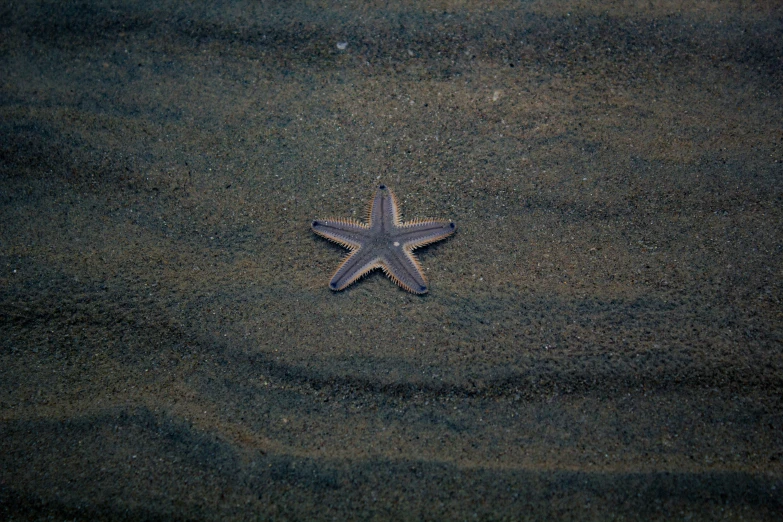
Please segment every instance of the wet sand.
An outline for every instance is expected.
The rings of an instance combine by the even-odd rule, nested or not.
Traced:
[[[379,2],[231,4],[220,9],[165,2],[23,2],[0,7],[0,518],[108,520],[397,519],[716,519],[775,520],[783,509],[783,44],[783,11],[773,3],[697,2],[683,10],[675,3],[625,4],[440,2],[427,6]],[[345,250],[314,235],[308,225],[315,218],[364,216],[377,184],[393,187],[404,218],[453,219],[457,235],[417,251],[431,288],[425,297],[405,293],[378,271],[337,294],[326,287]]]

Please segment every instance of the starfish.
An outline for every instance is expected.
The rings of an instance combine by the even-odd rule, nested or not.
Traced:
[[[397,200],[386,185],[379,185],[369,210],[369,223],[365,224],[352,219],[314,220],[310,226],[315,233],[347,248],[351,251],[337,269],[328,286],[335,291],[342,290],[374,269],[380,267],[394,282],[407,291],[417,294],[424,294],[429,290],[420,265],[412,251],[416,248],[442,240],[456,231],[456,223],[449,221],[417,220],[405,223],[400,222]]]

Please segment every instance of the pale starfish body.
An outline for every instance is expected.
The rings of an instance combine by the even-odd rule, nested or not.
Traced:
[[[370,207],[368,225],[352,219],[314,220],[311,225],[314,232],[351,250],[330,281],[329,286],[334,291],[342,290],[375,268],[381,268],[394,282],[407,291],[418,294],[425,294],[428,290],[427,282],[418,261],[412,252],[416,248],[442,240],[456,231],[456,223],[449,221],[419,220],[404,223],[400,221],[396,199],[390,189],[384,185],[380,185]]]

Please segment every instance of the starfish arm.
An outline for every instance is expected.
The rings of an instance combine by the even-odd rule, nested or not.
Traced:
[[[352,252],[348,255],[337,269],[329,284],[331,289],[337,291],[342,290],[377,267],[381,266],[378,256],[367,250],[361,249]]]
[[[395,230],[395,239],[401,243],[406,249],[411,250],[439,241],[456,232],[456,225],[454,222],[442,221],[418,221],[404,224]]]
[[[388,232],[394,227],[400,225],[398,207],[396,199],[391,190],[386,185],[380,185],[377,190],[373,201],[370,208],[369,217],[370,227],[382,230]]]
[[[412,253],[408,250],[401,247],[387,251],[386,255],[380,260],[381,266],[387,276],[391,278],[394,282],[407,291],[418,294],[423,294],[428,292],[428,285],[418,261]]]
[[[313,232],[345,247],[354,250],[359,248],[368,231],[368,227],[354,220],[342,219],[336,219],[334,220],[315,220],[310,224]]]

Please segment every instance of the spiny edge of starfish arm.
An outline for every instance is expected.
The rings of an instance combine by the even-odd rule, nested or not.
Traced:
[[[417,225],[436,224],[448,224],[453,222],[449,221],[440,219],[429,219],[431,218],[423,219],[419,219],[418,218],[400,224],[401,228],[410,227]]]
[[[390,196],[391,202],[392,220],[395,226],[399,227],[403,225],[400,216],[399,206],[397,198],[388,186],[386,186]]]
[[[347,254],[334,273],[328,285],[331,290],[336,291],[341,291],[368,274],[368,273],[377,268],[382,267],[381,261],[377,258],[367,263],[359,269],[354,271],[350,277],[340,285],[336,285],[336,280],[344,266],[359,252],[355,250]]]
[[[401,288],[409,292],[420,295],[427,293],[429,289],[426,279],[417,260],[411,254],[406,252],[409,257],[411,257],[425,284],[423,288],[417,289],[412,288],[410,285],[406,284],[397,277],[386,265],[382,264],[380,266],[385,275]]]
[[[311,222],[311,228],[314,233],[331,241],[352,250],[356,250],[360,247],[360,243],[345,235],[341,235],[339,232],[363,231],[368,229],[368,226],[356,220],[339,218],[335,219],[322,220],[316,219]],[[320,226],[333,228],[335,230],[329,230],[319,229]],[[341,228],[342,224],[346,228]]]
[[[433,229],[431,232],[424,231],[422,232],[428,234],[423,237],[411,239],[405,241],[405,249],[409,251],[440,241],[452,235],[456,232],[456,224],[452,221],[445,221],[424,220],[405,223],[400,229],[411,228],[417,225],[436,225],[440,228]]]
[[[352,218],[335,218],[331,219],[316,219],[311,222],[311,228],[319,225],[339,227],[343,224],[348,229],[353,228],[365,230],[369,229],[369,225]]]

